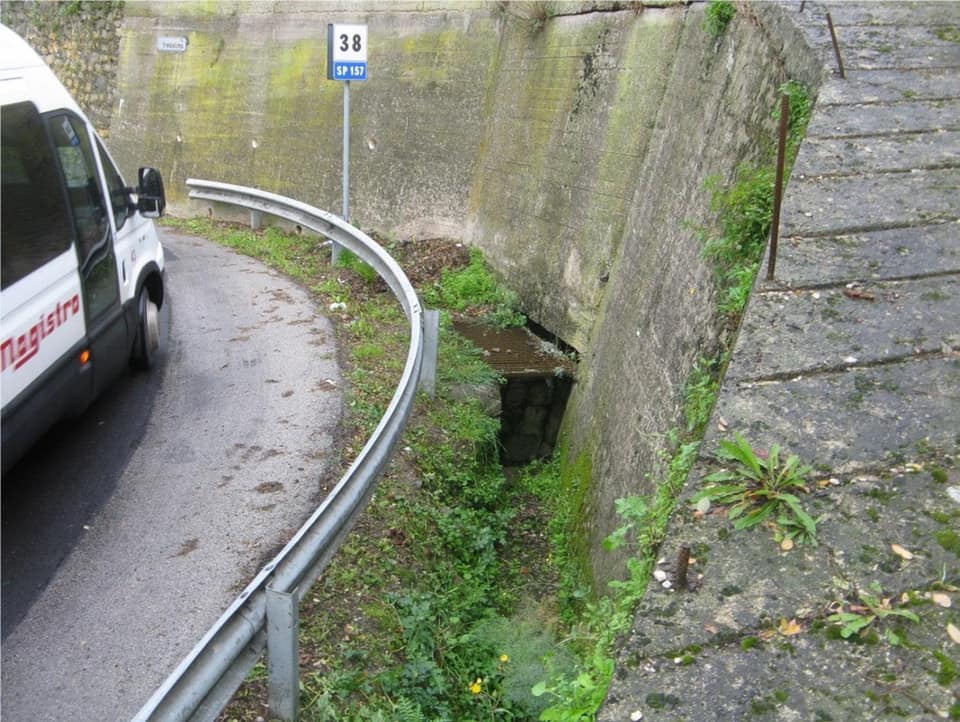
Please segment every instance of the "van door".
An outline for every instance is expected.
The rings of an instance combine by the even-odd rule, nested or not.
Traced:
[[[84,297],[87,331],[92,355],[94,372],[94,395],[98,394],[126,364],[129,350],[128,333],[122,310],[110,215],[104,195],[92,144],[83,120],[71,113],[65,112],[48,116],[48,127],[62,170],[76,231],[76,249]]]

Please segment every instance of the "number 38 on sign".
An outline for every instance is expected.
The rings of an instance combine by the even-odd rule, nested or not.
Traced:
[[[333,80],[367,80],[367,26],[351,24],[328,24],[328,37],[327,78]]]

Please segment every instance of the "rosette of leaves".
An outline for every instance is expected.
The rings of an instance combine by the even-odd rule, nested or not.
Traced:
[[[738,433],[733,441],[721,439],[717,458],[730,463],[729,467],[704,477],[705,487],[693,497],[692,503],[696,504],[704,500],[729,508],[728,516],[738,530],[754,527],[769,520],[778,523],[781,534],[801,543],[816,543],[816,521],[805,511],[797,493],[808,493],[807,476],[813,471],[811,467],[803,464],[797,455],[789,455],[784,459],[779,445],[773,444],[765,456],[757,451]]]

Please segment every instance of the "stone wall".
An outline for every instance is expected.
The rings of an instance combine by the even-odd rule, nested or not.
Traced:
[[[0,5],[0,17],[3,23],[18,33],[44,58],[74,97],[103,137],[108,136],[115,95],[120,37],[119,30],[123,14],[123,2],[81,2],[77,0],[53,2],[6,0]]]

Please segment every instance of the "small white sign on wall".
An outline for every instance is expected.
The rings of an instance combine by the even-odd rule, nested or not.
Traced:
[[[187,50],[188,42],[188,37],[157,37],[157,50],[161,52],[171,52],[182,53]]]

